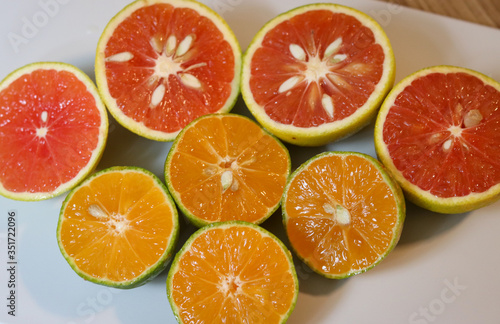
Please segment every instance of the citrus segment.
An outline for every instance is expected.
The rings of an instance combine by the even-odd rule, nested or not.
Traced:
[[[198,227],[213,222],[232,220],[242,220],[255,223],[261,223],[271,215],[278,207],[286,180],[290,172],[290,159],[287,149],[276,139],[263,130],[255,123],[245,117],[232,114],[205,115],[191,123],[179,134],[168,155],[165,167],[166,182],[173,197],[186,216]]]
[[[168,274],[167,283],[167,291],[170,303],[176,317],[180,323],[284,323],[293,310],[298,295],[298,282],[290,253],[283,244],[273,235],[260,227],[244,222],[232,221],[208,225],[191,236],[177,255]]]
[[[375,141],[377,152],[384,164],[390,169],[414,203],[434,211],[445,213],[454,213],[463,212],[478,208],[500,198],[500,84],[490,78],[473,71],[458,67],[444,66],[437,66],[421,70],[409,76],[400,82],[385,100],[376,124]]]
[[[230,29],[221,17],[204,5],[191,0],[151,1],[139,0],[127,6],[112,19],[104,30],[98,45],[96,59],[96,78],[99,89],[111,113],[124,126],[140,135],[153,139],[165,141],[173,140],[179,131],[191,121],[204,114],[229,111],[234,104],[239,91],[239,74],[241,63],[241,53],[237,40]]]
[[[133,167],[115,167],[98,172],[91,176],[68,195],[62,206],[57,231],[57,239],[62,253],[70,265],[79,275],[87,280],[100,284],[120,288],[131,288],[141,285],[150,280],[164,269],[173,251],[178,233],[177,211],[163,184],[149,171]]]
[[[269,22],[257,33],[245,54],[242,73],[242,93],[247,106],[259,122],[278,137],[290,143],[301,145],[320,145],[339,139],[356,131],[367,124],[375,115],[378,107],[394,82],[394,58],[390,44],[382,28],[368,16],[354,9],[334,4],[313,4],[300,7],[280,15]]]
[[[11,73],[0,83],[0,194],[13,199],[24,200],[38,200],[50,198],[63,193],[72,188],[94,169],[102,154],[107,137],[108,123],[106,110],[92,82],[82,71],[68,64],[46,62],[29,64]]]
[[[376,265],[393,249],[399,240],[405,216],[404,198],[398,185],[392,179],[379,162],[368,156],[360,153],[340,152],[327,152],[316,156],[306,162],[293,173],[286,186],[282,204],[283,220],[290,243],[299,257],[315,271],[328,278],[342,278],[364,272]]]

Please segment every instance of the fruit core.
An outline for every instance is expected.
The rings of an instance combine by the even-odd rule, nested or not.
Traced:
[[[228,275],[223,278],[219,284],[219,288],[222,293],[227,296],[237,294],[239,291],[242,283],[238,276],[236,276]]]
[[[126,219],[126,217],[120,214],[111,213],[111,214],[103,210],[100,206],[96,204],[91,204],[88,209],[89,214],[98,219],[102,221],[106,221],[109,228],[117,235],[123,234],[128,228],[130,221]]]
[[[310,93],[319,96],[321,92],[320,84],[324,84],[328,87],[338,91],[343,88],[350,87],[341,75],[334,71],[344,66],[343,62],[348,58],[347,54],[339,53],[343,38],[339,37],[327,46],[321,56],[319,50],[314,53],[309,53],[297,44],[289,44],[289,51],[296,61],[299,73],[285,80],[278,89],[278,93],[286,93],[304,81],[309,85],[316,85]],[[325,93],[321,97],[321,104],[326,113],[332,118],[334,114],[334,104],[331,97]],[[368,68],[364,63],[352,64],[351,68],[359,72]]]
[[[324,203],[323,207],[324,211],[332,217],[335,221],[341,225],[345,225],[346,226],[350,224],[351,222],[351,216],[349,212],[346,208],[339,204]]]
[[[181,84],[187,87],[195,89],[202,89],[202,82],[195,76],[187,71],[208,65],[206,62],[197,63],[187,67],[182,66],[188,59],[190,55],[189,51],[192,49],[195,41],[194,35],[188,35],[179,41],[175,35],[171,34],[168,38],[164,46],[161,45],[161,41],[155,36],[150,40],[150,44],[154,51],[156,56],[151,59],[155,60],[154,71],[148,81],[151,85],[160,81],[153,92],[150,101],[150,108],[154,108],[159,105],[162,101],[166,92],[170,76],[177,77]],[[112,62],[127,62],[135,58],[132,52],[121,52],[108,57],[105,61]]]

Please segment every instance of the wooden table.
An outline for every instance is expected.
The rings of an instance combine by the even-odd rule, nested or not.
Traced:
[[[417,9],[468,21],[496,28],[500,28],[500,0],[378,0],[398,4]]]

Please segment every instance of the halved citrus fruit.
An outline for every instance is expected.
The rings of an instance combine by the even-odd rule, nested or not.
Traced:
[[[95,71],[98,88],[110,112],[121,125],[140,135],[154,140],[167,141],[173,140],[180,130],[191,121],[204,114],[229,111],[235,103],[239,90],[239,77],[241,65],[241,52],[237,40],[229,27],[220,16],[206,6],[192,0],[140,0],[132,3],[119,12],[107,25],[99,41],[97,48]]]
[[[44,62],[29,64],[12,72],[0,84],[0,194],[9,198],[19,200],[39,200],[46,199],[62,194],[75,186],[85,177],[92,172],[102,156],[106,141],[108,129],[108,121],[106,109],[99,96],[96,88],[88,76],[76,67],[65,63]]]
[[[243,61],[241,88],[243,97],[250,111],[260,123],[272,133],[283,140],[294,144],[306,146],[322,145],[354,133],[369,123],[375,116],[380,104],[394,83],[395,65],[394,57],[390,43],[382,28],[371,18],[365,14],[352,8],[334,4],[312,4],[297,8],[282,14],[271,20],[257,33],[246,52]]]
[[[173,253],[179,230],[177,212],[174,204],[161,181],[149,171],[135,167],[113,167],[96,173],[70,192],[62,205],[57,230],[57,239],[61,252],[69,264],[78,275],[85,279],[98,284],[119,288],[134,288],[147,282],[164,270]]]
[[[291,168],[291,163],[288,151],[284,145],[254,122],[245,117],[233,114],[211,114],[199,118],[186,126],[176,139],[169,152],[165,166],[166,183],[178,206],[193,224],[200,227],[209,223],[232,220],[241,220],[258,224],[263,222],[278,208],[285,184]]]
[[[448,66],[434,66],[419,71],[407,77],[397,84],[385,100],[377,118],[375,133],[375,145],[378,156],[393,174],[405,192],[408,199],[416,204],[433,211],[444,213],[461,213],[482,207],[500,198],[500,83],[480,73],[464,68]]]
[[[316,272],[328,278],[339,279],[365,272],[375,266],[397,245],[402,229],[405,216],[405,201],[401,190],[397,183],[377,160],[365,154],[350,152],[325,152],[312,158],[299,167],[291,176],[286,186],[282,204],[283,220],[290,243],[300,259]]]
[[[298,282],[291,254],[279,239],[269,232],[256,225],[239,221],[231,221],[211,224],[199,230],[191,236],[174,259],[167,278],[167,293],[173,312],[179,323],[246,323],[259,324],[284,323],[294,309],[298,294]]]

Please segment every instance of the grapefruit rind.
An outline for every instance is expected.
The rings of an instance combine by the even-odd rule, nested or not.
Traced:
[[[178,191],[172,183],[170,179],[169,172],[172,159],[183,136],[183,135],[189,128],[194,126],[197,122],[206,118],[211,118],[216,115],[221,117],[228,116],[243,118],[253,123],[256,123],[248,117],[232,113],[221,113],[219,114],[210,114],[201,116],[194,120],[183,129],[175,139],[169,152],[164,166],[165,172],[165,178],[167,186],[177,206],[188,220],[195,226],[200,228],[210,224],[215,223],[203,219],[197,216],[186,207],[181,198]],[[259,127],[265,136],[269,136],[275,140],[287,155],[287,176],[291,173],[291,160],[289,151],[283,143],[272,134],[259,126]],[[278,201],[276,205],[269,209],[267,213],[254,224],[258,225],[262,223],[266,220],[280,207],[281,201]]]
[[[286,231],[289,218],[286,211],[287,194],[290,186],[297,175],[309,167],[308,166],[316,160],[330,155],[358,156],[365,159],[371,163],[380,173],[385,182],[390,188],[394,195],[398,213],[397,217],[397,221],[393,229],[392,239],[385,253],[381,254],[378,260],[369,266],[357,271],[351,271],[339,274],[329,274],[316,267],[309,259],[300,254],[294,246],[293,242],[290,242],[291,247],[297,257],[316,273],[328,279],[342,279],[363,273],[373,268],[381,262],[396,246],[400,238],[406,216],[406,209],[405,198],[402,190],[391,174],[378,160],[368,155],[359,152],[339,151],[330,151],[321,153],[311,158],[296,169],[290,176],[287,182],[282,199],[282,220]]]
[[[475,76],[485,83],[495,88],[500,92],[500,83],[489,77],[483,74],[473,70],[461,67],[442,65],[438,65],[421,69],[409,75],[396,84],[387,96],[381,107],[376,120],[374,132],[374,142],[377,155],[380,160],[391,173],[403,190],[407,199],[413,203],[421,207],[434,212],[446,214],[455,214],[468,212],[488,205],[500,199],[500,183],[481,193],[472,193],[466,196],[458,197],[441,198],[421,189],[417,186],[408,181],[396,167],[393,162],[383,138],[383,128],[387,115],[397,96],[401,92],[414,80],[431,73],[447,73],[460,72],[469,74]]]
[[[386,95],[393,86],[395,77],[395,59],[391,44],[383,29],[373,18],[362,12],[346,6],[327,3],[318,3],[316,4],[304,5],[281,14],[266,23],[256,34],[244,54],[243,59],[241,78],[241,90],[242,96],[248,108],[252,114],[265,128],[283,141],[300,146],[319,146],[343,139],[357,132],[366,126],[376,117],[378,110]],[[270,118],[261,106],[255,101],[250,88],[251,64],[252,56],[259,47],[267,32],[282,22],[304,12],[322,9],[330,10],[337,13],[343,13],[355,17],[364,25],[370,28],[374,34],[377,41],[383,48],[385,54],[383,75],[367,102],[353,114],[341,120],[312,127],[305,128],[279,123]]]
[[[116,288],[125,289],[132,289],[143,285],[154,279],[157,276],[167,267],[174,253],[175,247],[178,241],[179,231],[178,214],[174,203],[165,185],[151,172],[145,169],[139,167],[123,166],[114,166],[97,172],[93,174],[69,193],[63,202],[60,212],[57,227],[57,240],[60,251],[65,259],[76,274],[87,281],[100,285]],[[126,281],[113,281],[94,277],[79,269],[72,258],[65,250],[61,240],[61,227],[64,220],[64,212],[68,203],[76,191],[80,188],[87,185],[95,178],[111,172],[123,172],[121,173],[132,172],[141,173],[153,179],[159,189],[161,189],[165,196],[165,201],[170,207],[172,214],[173,228],[171,237],[164,253],[155,264],[132,280]]]
[[[98,91],[92,80],[80,69],[72,65],[61,62],[35,62],[16,69],[5,77],[0,83],[0,93],[14,81],[23,75],[28,74],[36,70],[47,70],[66,71],[71,73],[77,77],[79,81],[83,83],[86,87],[88,92],[95,98],[96,107],[100,113],[101,123],[99,127],[99,141],[90,158],[85,168],[81,169],[79,173],[71,180],[62,184],[55,190],[51,192],[13,192],[6,189],[0,181],[0,195],[4,196],[10,199],[22,201],[37,201],[49,199],[60,195],[72,189],[90,174],[94,171],[101,158],[105,148],[108,134],[108,117],[106,107],[102,101]]]
[[[95,65],[95,74],[97,87],[106,106],[113,117],[123,126],[132,132],[140,136],[157,141],[173,141],[180,131],[170,133],[154,130],[147,127],[142,123],[138,122],[124,114],[118,106],[116,99],[112,97],[108,89],[108,83],[106,75],[105,58],[105,46],[117,26],[134,11],[142,7],[162,3],[170,4],[176,7],[184,7],[193,9],[210,19],[224,35],[225,39],[232,48],[234,55],[234,60],[235,64],[234,71],[233,89],[224,106],[219,109],[218,113],[230,112],[236,102],[240,91],[241,55],[241,49],[238,41],[232,30],[223,18],[217,13],[207,6],[194,0],[137,0],[126,6],[109,21],[99,39],[96,52]]]
[[[182,323],[178,306],[176,304],[172,296],[173,277],[179,271],[179,261],[186,252],[189,251],[192,244],[196,238],[208,231],[215,228],[227,228],[237,226],[247,227],[256,230],[263,236],[272,238],[282,249],[287,258],[292,276],[294,280],[295,286],[294,296],[289,309],[287,313],[282,315],[282,319],[280,323],[286,323],[294,309],[297,301],[299,290],[299,283],[292,255],[291,253],[282,241],[273,234],[260,226],[255,224],[243,221],[234,220],[231,221],[211,223],[203,227],[199,228],[196,232],[192,234],[177,253],[175,256],[168,273],[166,289],[168,299],[175,317],[179,323]]]

